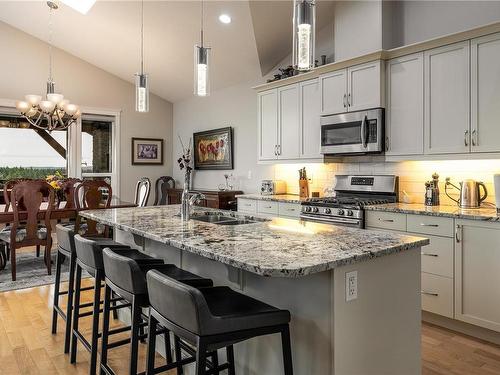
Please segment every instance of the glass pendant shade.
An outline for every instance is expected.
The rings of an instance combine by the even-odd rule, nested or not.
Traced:
[[[149,112],[149,82],[147,74],[135,74],[136,90],[136,97],[135,108],[137,112]]]
[[[198,96],[210,96],[210,60],[211,48],[207,47],[199,46],[195,46],[194,51],[194,94]]]
[[[300,71],[308,71],[314,68],[315,44],[315,0],[294,0],[293,31],[293,64],[294,68]]]

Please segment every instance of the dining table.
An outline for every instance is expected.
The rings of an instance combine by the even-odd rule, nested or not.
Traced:
[[[52,211],[50,219],[52,220],[75,219],[78,214],[78,209],[74,208],[65,208],[67,202],[63,201],[58,203],[56,207]],[[102,207],[105,208],[129,208],[137,206],[135,203],[124,201],[117,197],[113,196],[110,203],[109,207]],[[14,222],[14,215],[11,209],[5,213],[5,204],[0,204],[0,224],[8,224]],[[42,203],[41,209],[38,214],[41,221],[45,218],[47,203]],[[20,212],[20,220],[26,219],[27,213]]]

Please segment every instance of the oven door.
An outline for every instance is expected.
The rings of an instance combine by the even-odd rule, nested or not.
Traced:
[[[343,154],[355,154],[378,153],[383,151],[384,110],[381,108],[371,110],[360,111],[321,117],[321,153],[330,155]]]

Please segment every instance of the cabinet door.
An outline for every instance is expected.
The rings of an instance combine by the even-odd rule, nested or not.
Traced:
[[[500,33],[479,38],[471,41],[471,128],[471,152],[496,152],[500,151],[500,40]]]
[[[423,96],[424,90],[423,61],[423,53],[416,54],[395,59],[389,61],[387,65],[387,100],[386,123],[386,155],[419,155],[423,154],[424,148],[423,142],[424,138],[424,113]]]
[[[321,114],[324,115],[347,112],[347,69],[336,71],[320,76],[321,106]]]
[[[348,110],[353,111],[369,109],[379,107],[383,107],[382,86],[382,61],[379,60],[355,66],[348,69]]]
[[[299,100],[299,84],[294,84],[278,89],[279,129],[278,158],[281,159],[298,159],[300,152],[300,122],[299,109],[300,105]]]
[[[259,115],[258,122],[259,140],[258,144],[259,148],[259,160],[270,160],[278,158],[276,153],[278,141],[278,93],[276,89],[267,91],[258,94],[258,103]]]
[[[455,318],[469,323],[500,332],[500,274],[499,270],[500,260],[500,225],[496,223],[484,223],[479,221],[463,220],[457,220],[457,234],[455,246]]]
[[[431,154],[456,153],[467,153],[470,149],[470,88],[469,83],[470,69],[469,58],[470,52],[469,41],[466,41],[426,51],[424,55],[425,89],[425,143],[426,153]]]
[[[320,149],[321,144],[320,117],[320,97],[319,82],[317,78],[300,84],[300,108],[301,134],[301,149],[300,158],[321,158]]]

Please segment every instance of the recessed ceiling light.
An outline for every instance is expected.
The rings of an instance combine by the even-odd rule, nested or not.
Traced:
[[[92,7],[95,4],[96,0],[61,0],[61,2],[79,12],[85,15]]]
[[[225,14],[221,14],[219,17],[219,21],[224,24],[228,24],[231,23],[231,17],[229,15]]]

